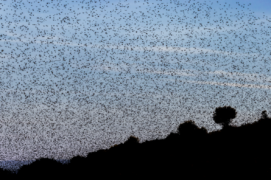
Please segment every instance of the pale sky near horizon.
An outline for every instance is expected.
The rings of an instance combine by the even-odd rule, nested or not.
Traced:
[[[270,38],[271,26],[271,1],[263,0],[176,1],[152,0],[132,1],[128,0],[92,1],[83,0],[79,1],[19,0],[7,1],[1,0],[0,5],[0,122],[0,135],[4,138],[10,137],[17,139],[22,134],[39,139],[36,143],[48,140],[48,144],[56,149],[67,149],[73,153],[78,152],[75,147],[67,148],[66,143],[80,138],[89,144],[85,149],[87,153],[122,142],[133,134],[142,141],[163,137],[175,130],[180,123],[190,119],[194,120],[198,125],[206,127],[209,131],[218,130],[220,126],[215,125],[212,119],[212,114],[216,107],[228,105],[237,109],[237,116],[233,123],[239,125],[247,121],[255,121],[264,109],[270,116],[271,104],[271,42]],[[40,148],[35,155],[16,149],[12,152],[7,149],[1,151],[0,155],[11,159],[34,158],[44,153]]]

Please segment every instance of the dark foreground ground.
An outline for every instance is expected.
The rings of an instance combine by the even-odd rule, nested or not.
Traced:
[[[131,137],[123,144],[118,145],[106,150],[101,150],[88,154],[87,158],[78,156],[71,159],[70,164],[62,164],[54,160],[42,158],[29,165],[23,166],[16,174],[0,169],[0,178],[5,179],[38,179],[42,178],[55,179],[157,179],[257,179],[271,179],[271,154],[270,156],[271,119],[267,116],[265,111],[262,112],[262,117],[257,122],[239,127],[232,127],[228,125],[231,119],[235,118],[236,111],[229,107],[217,108],[214,114],[214,121],[224,126],[221,131],[209,133],[203,128],[199,129],[191,120],[180,125],[176,134],[172,133],[165,139],[149,141],[142,143],[138,143],[137,137]]]

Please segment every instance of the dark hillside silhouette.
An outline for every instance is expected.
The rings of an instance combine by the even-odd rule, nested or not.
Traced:
[[[218,103],[224,103],[235,104],[255,114],[258,107],[269,107],[270,99],[270,42],[271,19],[270,11],[259,16],[268,6],[271,0],[257,1],[253,4],[243,2],[192,0],[185,1],[173,0],[114,0],[68,0],[64,1],[48,0],[2,0],[0,10],[1,29],[0,38],[0,111],[1,159],[11,160],[10,156],[19,160],[43,156],[51,145],[57,148],[61,146],[81,154],[78,144],[85,145],[84,150],[90,151],[103,143],[109,143],[108,139],[96,139],[102,134],[108,135],[111,130],[121,133],[148,130],[153,133],[158,125],[163,130],[170,129],[170,125],[188,115],[204,118],[209,108]],[[107,149],[89,153],[86,157],[76,156],[71,159],[69,164],[62,164],[45,156],[21,168],[16,175],[0,169],[1,179],[58,179],[170,179],[270,179],[271,158],[270,153],[271,121],[266,110],[257,122],[236,127],[231,123],[238,113],[234,108],[224,105],[213,110],[213,119],[216,124],[222,126],[222,130],[210,133],[204,128],[196,127],[196,120],[192,118],[180,125],[177,133],[171,133],[165,138],[140,143],[137,137],[127,137],[127,141]],[[1,162],[2,167],[17,167],[17,161]],[[87,138],[98,140],[95,144],[85,144]],[[123,138],[116,134],[114,141],[118,142]],[[131,122],[137,127],[128,127]],[[98,135],[98,129],[105,131]],[[160,126],[165,123],[165,127]]]
[[[192,179],[203,179],[207,178],[216,179],[220,177],[237,179],[252,178],[256,179],[271,178],[271,163],[269,141],[271,133],[271,120],[267,115],[266,111],[262,111],[262,117],[256,122],[252,124],[247,124],[240,127],[233,127],[229,125],[230,121],[236,117],[237,112],[232,107],[219,107],[214,112],[214,121],[223,125],[223,129],[219,131],[208,133],[205,128],[198,128],[192,120],[185,122],[178,127],[178,133],[170,133],[165,139],[159,140],[147,141],[140,144],[138,138],[131,136],[127,141],[122,144],[112,146],[110,149],[89,153],[87,157],[83,157],[77,156],[71,159],[69,164],[63,165],[57,161],[46,158],[42,158],[29,165],[22,167],[17,174],[13,174],[7,171],[1,171],[2,176],[32,179],[36,179],[40,177],[54,178],[58,177],[63,179],[74,177],[79,178],[90,177],[102,179],[106,178],[123,179],[141,178],[145,179],[164,178],[170,179],[178,177],[180,179],[184,177]]]

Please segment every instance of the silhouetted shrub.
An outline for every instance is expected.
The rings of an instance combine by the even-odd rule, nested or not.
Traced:
[[[268,116],[266,111],[265,109],[262,113],[261,119],[268,119]]]
[[[185,136],[189,136],[190,137],[194,136],[196,131],[200,129],[196,126],[196,125],[194,121],[190,120],[185,122],[184,123],[179,125],[178,129],[178,133],[181,137],[181,138]]]
[[[139,143],[139,139],[133,136],[128,137],[130,138],[125,142],[125,144],[133,146]]]

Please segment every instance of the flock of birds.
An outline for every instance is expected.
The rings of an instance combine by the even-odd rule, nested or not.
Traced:
[[[249,9],[249,5],[222,3],[218,1],[207,2],[191,0],[182,3],[175,1],[124,1],[116,3],[109,1],[44,1],[31,2],[19,0],[10,3],[6,1],[1,3],[0,60],[0,133],[2,133],[1,143],[8,147],[0,153],[1,160],[20,160],[33,159],[49,154],[58,159],[68,159],[78,154],[84,154],[125,141],[133,133],[142,133],[140,139],[152,139],[154,133],[162,132],[163,137],[178,127],[181,114],[188,112],[202,114],[210,114],[214,111],[208,102],[212,98],[206,92],[216,91],[218,98],[223,98],[223,92],[216,86],[211,85],[207,87],[196,82],[216,81],[223,85],[229,82],[242,84],[250,83],[260,88],[263,83],[267,89],[265,95],[271,87],[270,69],[271,51],[270,47],[271,17],[265,16],[261,18],[255,16]],[[268,102],[263,96],[244,89],[244,92],[256,101]],[[17,162],[10,167],[2,164],[3,168],[16,169],[22,165]],[[30,142],[29,151],[21,151],[22,145]],[[193,119],[193,114],[186,113],[188,119]],[[191,88],[198,89],[198,97]],[[44,150],[45,146],[55,147],[49,150]],[[203,115],[194,117],[202,120]]]

